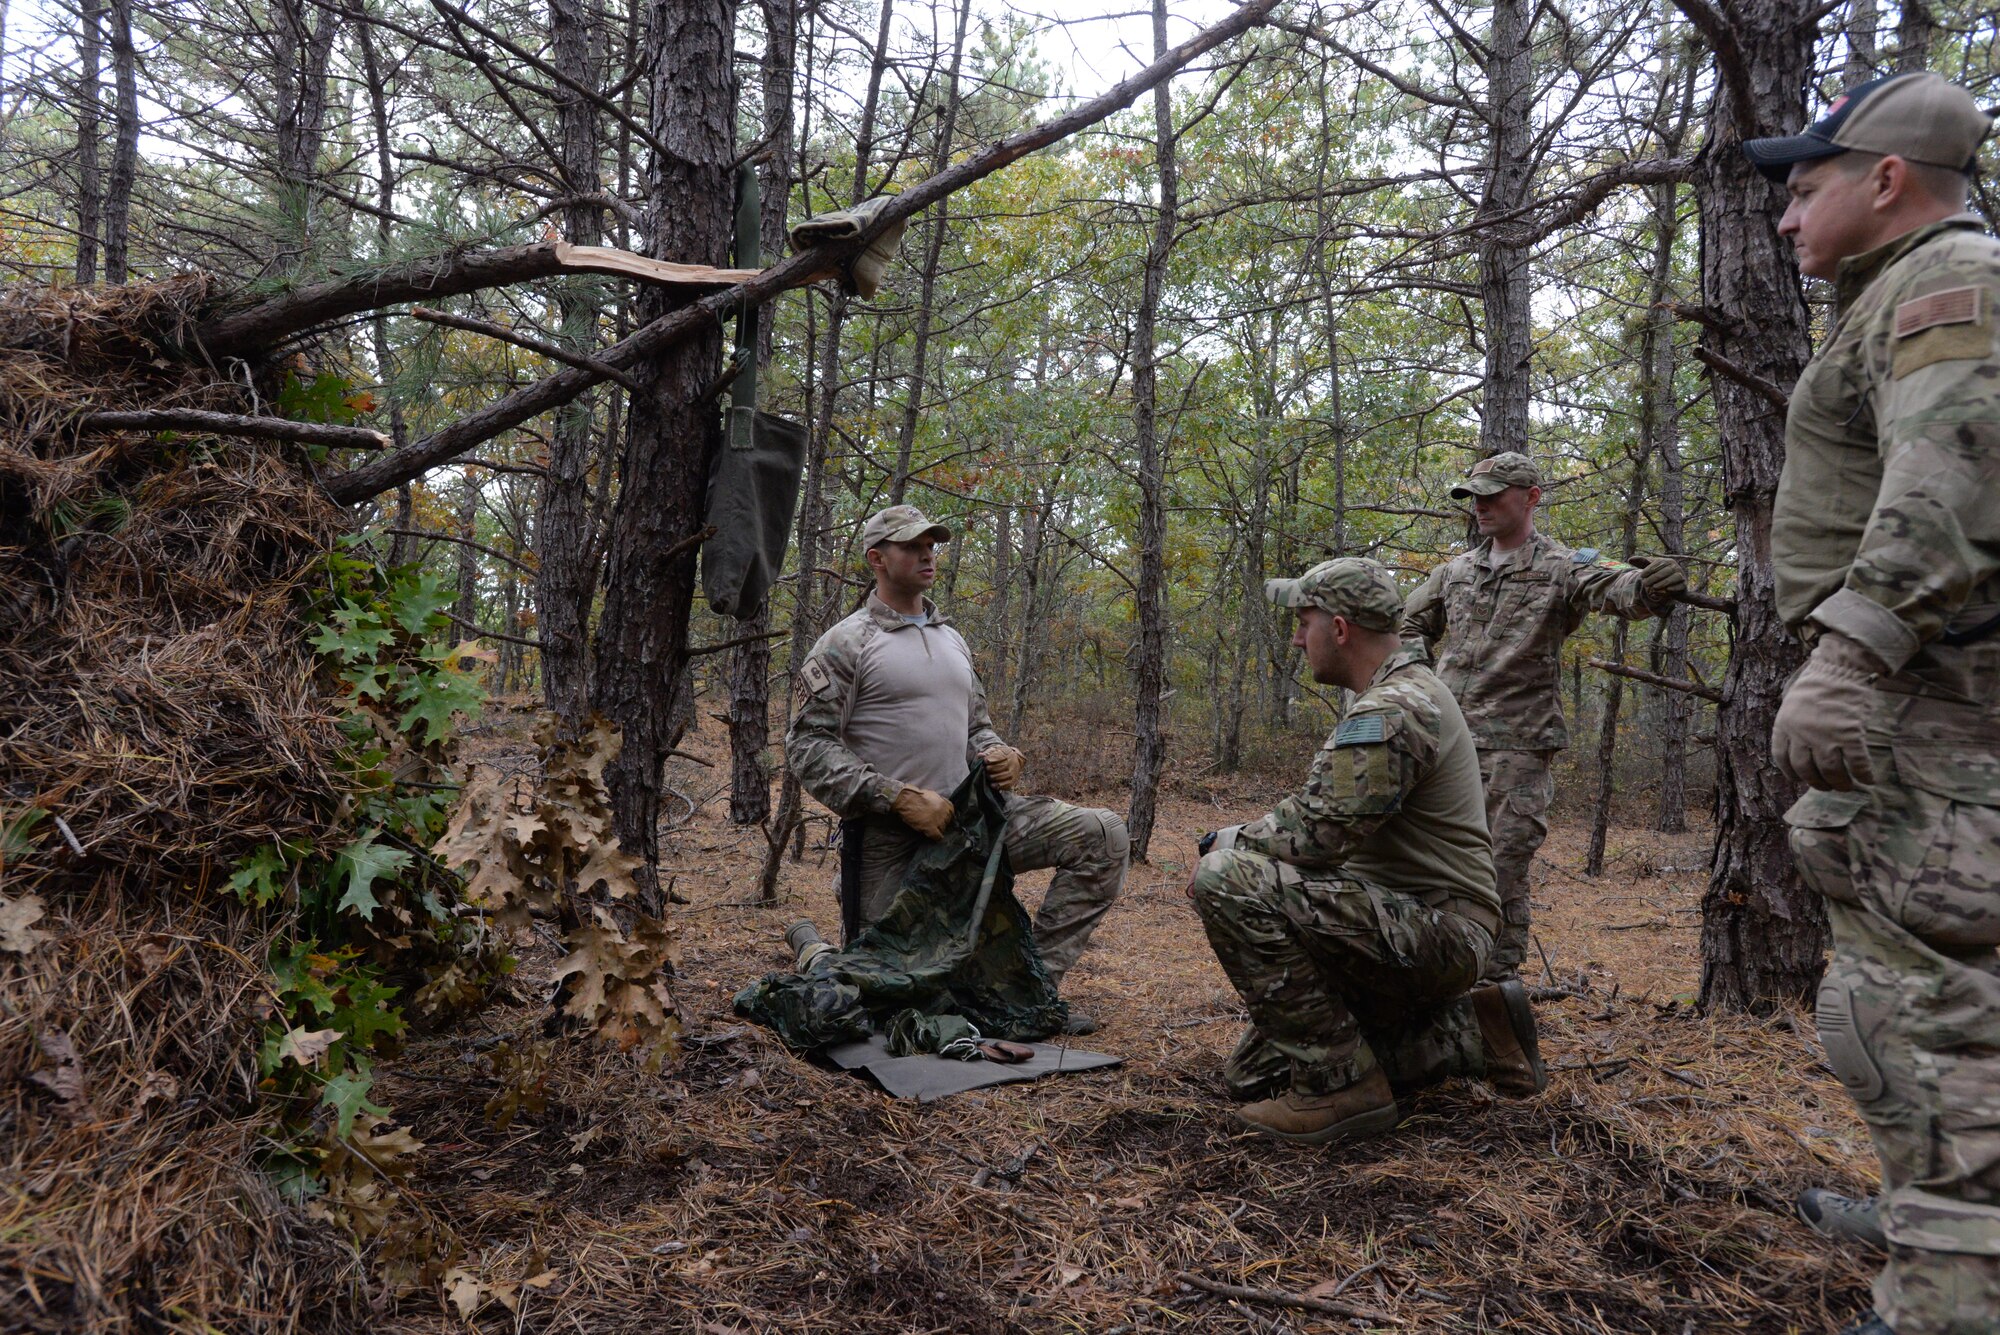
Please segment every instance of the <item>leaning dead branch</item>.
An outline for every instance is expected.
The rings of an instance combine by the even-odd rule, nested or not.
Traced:
[[[166,431],[227,435],[350,449],[380,450],[390,447],[391,439],[387,434],[370,429],[265,416],[234,414],[188,409],[155,409],[87,412],[77,419],[77,430],[88,433],[127,431],[154,433]]]

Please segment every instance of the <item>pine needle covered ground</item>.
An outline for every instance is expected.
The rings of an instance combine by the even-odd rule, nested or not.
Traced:
[[[668,782],[700,807],[673,834],[668,855],[682,892],[679,1000],[693,1037],[679,1066],[652,1077],[587,1043],[556,1044],[536,1089],[546,1100],[496,1131],[485,1109],[522,1084],[518,1057],[540,1023],[549,951],[524,958],[516,1006],[486,1011],[487,1033],[423,1040],[379,1087],[425,1147],[409,1197],[464,1245],[443,1309],[411,1298],[382,1313],[382,1328],[523,1330],[830,1331],[1226,1331],[1819,1332],[1839,1327],[1863,1306],[1873,1258],[1830,1246],[1790,1218],[1787,1201],[1809,1183],[1867,1191],[1873,1167],[1865,1133],[1821,1060],[1809,1015],[1706,1018],[1691,1011],[1707,838],[1613,830],[1611,875],[1582,879],[1583,830],[1558,827],[1538,868],[1539,936],[1549,958],[1541,983],[1576,995],[1542,1002],[1544,1052],[1556,1076],[1539,1101],[1511,1103],[1459,1082],[1418,1097],[1392,1136],[1353,1148],[1291,1149],[1238,1133],[1216,1078],[1240,1025],[1239,1008],[1181,891],[1185,851],[1199,829],[1257,813],[1276,792],[1201,779],[1163,803],[1155,866],[1139,868],[1068,984],[1074,1002],[1107,1022],[1087,1044],[1128,1057],[1122,1069],[962,1095],[927,1107],[893,1101],[858,1078],[816,1070],[728,1012],[731,993],[785,960],[779,933],[797,915],[837,922],[821,828],[801,865],[786,865],[782,905],[752,906],[762,836],[725,823],[726,752],[713,722],[686,745],[716,769],[676,761]],[[533,755],[526,738],[492,730],[477,744],[490,754]],[[1025,878],[1030,904],[1047,876]]]

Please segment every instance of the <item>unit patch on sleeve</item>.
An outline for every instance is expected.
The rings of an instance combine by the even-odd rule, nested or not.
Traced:
[[[1980,287],[1969,286],[1938,291],[1902,303],[1895,308],[1892,353],[1892,378],[1897,379],[1937,362],[1987,357],[1992,351],[1990,305]]]
[[[835,684],[833,675],[821,658],[815,657],[808,659],[802,667],[801,674],[809,692],[816,697],[824,696],[831,692]]]

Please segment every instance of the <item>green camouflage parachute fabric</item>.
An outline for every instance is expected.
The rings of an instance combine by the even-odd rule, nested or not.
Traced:
[[[888,1030],[900,1013],[963,1017],[985,1037],[1029,1042],[1060,1031],[1068,1013],[1034,947],[1029,916],[1012,893],[1013,874],[1004,852],[1005,798],[992,787],[983,764],[979,764],[951,796],[955,816],[945,837],[916,856],[884,917],[862,931],[846,949],[819,956],[809,973],[771,973],[741,991],[734,1000],[736,1013],[773,1029],[793,1050],[806,1051]],[[896,1029],[905,1034],[930,1032],[941,1027],[904,1020]]]

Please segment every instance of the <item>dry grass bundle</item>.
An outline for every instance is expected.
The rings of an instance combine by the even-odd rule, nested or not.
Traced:
[[[0,1326],[11,1331],[103,1331],[352,1329],[352,1245],[299,1208],[283,1203],[254,1163],[269,1109],[256,1109],[256,1045],[268,999],[264,940],[232,903],[192,891],[148,901],[105,888],[71,904],[59,903],[36,925],[54,940],[24,957],[0,954],[0,1309]]]
[[[325,766],[337,740],[332,713],[318,695],[296,612],[296,589],[344,526],[342,516],[294,462],[239,441],[166,442],[138,433],[80,436],[63,424],[86,409],[176,404],[242,410],[251,391],[162,355],[143,333],[183,323],[206,290],[200,277],[157,284],[61,293],[18,285],[0,300],[0,590],[0,737],[0,812],[36,807],[62,819],[69,835],[50,824],[29,852],[6,866],[10,894],[45,886],[52,876],[73,888],[130,874],[161,886],[231,862],[260,841],[317,836],[333,790]]]
[[[82,411],[168,405],[252,411],[253,390],[162,351],[209,294],[204,277],[89,291],[8,286],[0,301],[0,817],[16,834],[0,863],[0,904],[17,928],[0,934],[0,1328],[31,1330],[288,1329],[343,1325],[352,1249],[326,1226],[279,1202],[254,1161],[270,1108],[256,1108],[256,1047],[269,1010],[266,931],[220,886],[227,867],[260,841],[317,839],[332,809],[336,711],[316,681],[295,596],[345,522],[293,460],[243,442],[75,432]]]

